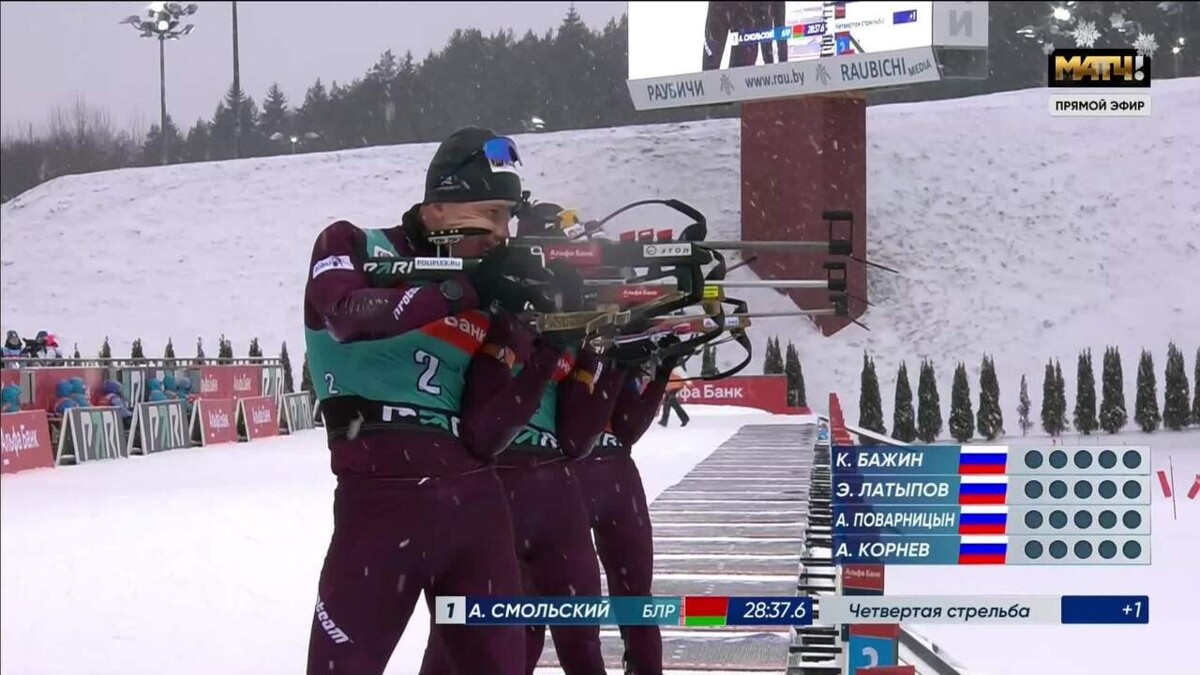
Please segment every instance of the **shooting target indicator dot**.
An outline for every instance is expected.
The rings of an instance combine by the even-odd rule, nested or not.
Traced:
[[[1098,551],[1100,556],[1106,559],[1111,559],[1117,555],[1117,546],[1112,540],[1103,540],[1098,547]]]
[[[1139,452],[1131,450],[1124,453],[1122,462],[1127,469],[1134,469],[1140,467],[1142,459]]]
[[[1141,493],[1141,486],[1136,480],[1129,480],[1124,483],[1122,490],[1123,493],[1127,498],[1132,499],[1139,497]]]
[[[1043,553],[1043,547],[1041,543],[1035,540],[1030,540],[1025,544],[1024,551],[1026,555],[1029,559],[1039,559]]]
[[[1049,462],[1052,467],[1056,469],[1062,469],[1067,465],[1068,459],[1066,453],[1060,450],[1056,450],[1050,454]]]
[[[1098,515],[1098,522],[1103,529],[1112,529],[1117,524],[1117,516],[1113,511],[1105,510]]]
[[[1049,522],[1052,527],[1056,529],[1062,529],[1067,525],[1068,519],[1066,513],[1060,510],[1056,510],[1051,513],[1049,517]]]
[[[1093,523],[1093,518],[1091,513],[1086,510],[1082,510],[1075,513],[1074,522],[1077,528],[1082,529],[1088,529]]]
[[[1049,552],[1051,556],[1057,559],[1062,559],[1067,555],[1068,547],[1066,543],[1060,540],[1054,540],[1049,546]]]
[[[1024,462],[1029,469],[1036,469],[1042,466],[1044,460],[1042,454],[1035,450],[1026,453]]]
[[[1091,544],[1085,540],[1080,540],[1075,543],[1074,550],[1075,557],[1082,559],[1087,559],[1092,555],[1093,549]]]
[[[1081,499],[1086,499],[1090,497],[1093,489],[1091,483],[1086,480],[1080,480],[1075,483],[1074,490],[1075,496]]]
[[[1123,545],[1122,550],[1123,555],[1128,559],[1135,559],[1140,557],[1142,550],[1141,545],[1136,541],[1129,540]]]
[[[1049,492],[1052,497],[1056,499],[1062,499],[1068,494],[1068,488],[1066,482],[1059,480],[1054,480],[1049,487]]]
[[[1025,484],[1025,493],[1028,498],[1033,499],[1039,498],[1043,492],[1042,484],[1036,480],[1031,480]]]
[[[1042,514],[1038,511],[1032,510],[1025,514],[1024,521],[1025,525],[1031,529],[1037,529],[1041,527],[1044,521]]]
[[[1099,484],[1098,492],[1102,498],[1111,499],[1117,494],[1117,487],[1114,481],[1108,480],[1104,480]]]
[[[1091,466],[1092,462],[1092,456],[1090,452],[1083,450],[1075,452],[1074,461],[1075,466],[1081,469],[1085,469]]]
[[[1117,463],[1117,458],[1116,453],[1110,450],[1104,450],[1099,454],[1098,462],[1101,467],[1105,469],[1111,469],[1115,467]]]
[[[1141,514],[1134,510],[1130,510],[1123,515],[1122,522],[1129,529],[1135,529],[1139,527],[1142,521]]]

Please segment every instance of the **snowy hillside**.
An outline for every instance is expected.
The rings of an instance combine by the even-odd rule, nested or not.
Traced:
[[[1200,283],[1200,129],[1193,122],[1200,105],[1200,79],[1155,83],[1153,118],[1050,118],[1043,89],[965,99],[874,107],[868,111],[870,256],[902,269],[902,278],[872,275],[870,333],[852,327],[826,339],[803,319],[764,320],[756,330],[759,348],[775,332],[798,342],[811,401],[820,407],[829,388],[840,391],[851,421],[857,420],[858,373],[863,348],[876,354],[889,425],[895,367],[905,357],[912,373],[923,355],[936,360],[943,401],[948,401],[953,362],[962,359],[975,374],[984,351],[995,356],[1009,428],[1013,430],[1019,375],[1028,374],[1036,407],[1045,359],[1060,357],[1073,392],[1075,354],[1083,347],[1121,346],[1131,402],[1136,350],[1151,348],[1161,374],[1167,340],[1176,340],[1189,358],[1200,338],[1200,318],[1192,296]],[[181,355],[192,353],[197,334],[215,354],[218,330],[227,333],[240,355],[255,335],[272,354],[286,338],[298,359],[303,342],[299,306],[314,234],[334,219],[345,218],[368,227],[390,226],[421,192],[423,172],[435,146],[424,144],[332,153],[118,171],[56,179],[0,207],[3,326],[29,334],[44,327],[93,355],[107,333],[118,355],[139,335],[153,354],[172,336]],[[709,122],[520,136],[528,187],[538,195],[598,216],[638,197],[678,197],[708,213],[714,238],[739,236],[738,121]],[[783,296],[768,290],[743,292],[757,312],[789,308]],[[648,225],[660,212],[648,208],[622,221],[622,229]],[[737,356],[732,349],[721,357],[729,365]]]

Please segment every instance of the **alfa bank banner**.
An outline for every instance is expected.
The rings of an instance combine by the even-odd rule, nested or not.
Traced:
[[[740,406],[755,408],[778,414],[800,414],[805,409],[789,407],[787,403],[786,375],[762,375],[755,376],[733,377],[711,382],[697,381],[689,382],[679,393],[680,403],[687,404]]]
[[[238,436],[236,423],[238,407],[237,401],[231,398],[227,399],[217,399],[210,398],[197,400],[193,411],[192,430],[192,437],[202,445],[208,445],[237,442]]]
[[[2,436],[0,467],[0,473],[13,473],[29,469],[55,467],[54,454],[51,445],[46,411],[32,410],[13,413],[0,414],[0,432]]]
[[[199,398],[226,399],[240,399],[248,397],[256,397],[262,395],[262,366],[227,366],[202,366],[196,369],[193,379],[193,391]]]
[[[278,404],[273,396],[263,396],[259,397],[242,398],[238,402],[241,412],[241,417],[245,431],[246,440],[251,441],[259,438],[278,435],[280,431],[278,412]]]

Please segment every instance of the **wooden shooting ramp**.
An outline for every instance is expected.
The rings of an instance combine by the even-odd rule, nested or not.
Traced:
[[[807,537],[810,482],[818,430],[815,423],[798,425],[746,425],[649,505],[654,531],[655,563],[654,595],[671,596],[708,595],[721,596],[793,596],[800,595],[801,553]],[[678,672],[731,671],[785,673],[797,634],[794,630],[756,627],[663,628],[664,670]],[[601,634],[609,672],[621,672],[623,647],[617,629],[604,627]],[[556,668],[559,662],[549,638],[539,667]]]

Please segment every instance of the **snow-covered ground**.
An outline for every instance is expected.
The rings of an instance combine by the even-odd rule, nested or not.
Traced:
[[[1190,362],[1200,335],[1200,312],[1186,310],[1200,284],[1200,124],[1200,78],[1155,82],[1152,118],[1051,118],[1046,111],[1046,90],[1039,89],[952,100],[871,107],[868,112],[868,203],[870,256],[902,269],[903,277],[872,274],[870,333],[852,327],[825,339],[805,319],[764,319],[752,331],[760,354],[770,333],[798,342],[811,402],[823,401],[828,390],[841,393],[849,422],[857,421],[858,376],[863,348],[873,352],[887,401],[901,357],[914,375],[920,357],[934,358],[945,403],[955,361],[966,361],[977,396],[977,369],[983,352],[995,356],[1005,415],[1013,418],[1020,374],[1028,374],[1036,407],[1045,360],[1061,358],[1072,391],[1076,353],[1087,346],[1099,355],[1107,344],[1122,347],[1130,403],[1137,349],[1152,349],[1160,375],[1168,340],[1177,340]],[[56,179],[0,206],[3,326],[29,334],[45,327],[92,355],[109,334],[116,354],[126,354],[133,338],[141,336],[148,353],[159,353],[170,335],[181,355],[193,353],[195,337],[202,335],[211,354],[223,330],[241,354],[255,335],[272,354],[286,338],[297,358],[302,347],[301,292],[314,235],[339,217],[370,227],[390,226],[422,192],[423,174],[435,146],[420,144],[331,153],[123,170]],[[738,238],[740,231],[739,128],[737,119],[520,136],[527,186],[541,199],[561,202],[597,217],[635,198],[674,197],[693,203],[710,217],[713,238]],[[632,211],[616,228],[682,225],[678,217],[661,208]],[[744,292],[755,311],[781,311],[791,305],[776,291]],[[729,366],[740,356],[731,348],[720,357]]]
[[[104,674],[296,673],[302,670],[316,581],[331,527],[331,494],[334,484],[321,431],[241,445],[215,446],[3,477],[0,493],[0,673],[19,675],[72,673]],[[1146,627],[913,627],[978,675],[1121,675],[1150,671],[1158,675],[1186,675],[1195,672],[1181,661],[1185,636],[1200,634],[1195,609],[1200,597],[1193,579],[1200,550],[1200,502],[1179,494],[1177,521],[1170,505],[1156,490],[1153,517],[1153,564],[1148,567],[1100,567],[924,568],[888,567],[888,592],[894,594],[1145,594],[1151,597],[1151,624]],[[650,500],[655,498],[746,423],[795,423],[795,418],[689,405],[694,420],[687,428],[653,426],[636,451]],[[1155,470],[1173,461],[1177,490],[1184,493],[1200,470],[1200,432],[1156,433],[1153,437],[1127,433],[1104,442],[1152,445]],[[420,602],[387,672],[392,675],[415,673],[427,638],[428,616]],[[1007,440],[1014,445],[1045,440],[1031,437]]]
[[[0,673],[7,675],[207,675],[218,672],[290,675],[302,672],[318,575],[332,527],[331,503],[335,480],[329,470],[323,431],[244,444],[180,450],[156,455],[3,476],[0,496]],[[746,411],[736,415],[689,405],[695,419],[685,428],[653,426],[636,451],[649,500],[655,498],[746,423],[794,423],[794,419]],[[416,673],[428,634],[428,615],[421,601],[387,671],[391,675]]]

